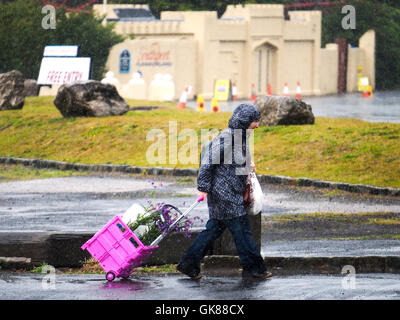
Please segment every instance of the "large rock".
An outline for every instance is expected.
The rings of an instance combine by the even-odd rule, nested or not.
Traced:
[[[260,110],[261,116],[260,125],[266,125],[270,126],[277,125],[312,124],[314,124],[315,120],[311,106],[307,104],[303,101],[292,97],[278,96],[262,96],[257,98],[254,104]]]
[[[58,90],[54,103],[57,108],[64,117],[81,116],[91,116],[98,117],[102,116],[119,115],[125,114],[129,110],[129,106],[118,93],[114,85],[102,83],[98,81],[90,80],[88,81],[81,81],[63,85]]]
[[[39,87],[36,80],[32,79],[25,79],[24,82],[24,95],[25,97],[32,96],[38,96],[39,88]]]
[[[6,73],[0,74],[0,110],[22,109],[24,104],[25,97],[24,92],[24,79],[21,72],[14,70]]]

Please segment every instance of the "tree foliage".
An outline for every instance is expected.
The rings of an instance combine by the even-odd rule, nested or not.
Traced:
[[[338,38],[345,38],[352,46],[357,47],[360,38],[367,30],[374,29],[376,32],[376,53],[375,57],[376,61],[376,87],[379,89],[400,89],[400,10],[380,1],[374,0],[347,0],[347,4],[354,6],[356,14],[356,29],[344,30],[341,23],[344,16],[341,12],[342,4],[333,5],[327,10],[323,12],[322,25],[322,44],[333,42]]]
[[[16,69],[22,72],[26,78],[37,78],[45,45],[79,45],[79,56],[87,56],[92,58],[92,79],[100,79],[103,75],[106,61],[112,46],[122,41],[123,37],[114,33],[112,24],[102,25],[101,19],[94,17],[93,12],[85,13],[67,13],[62,7],[56,11],[56,29],[44,29],[41,22],[45,16],[42,12],[43,2],[36,0],[19,0],[0,5],[0,73]]]

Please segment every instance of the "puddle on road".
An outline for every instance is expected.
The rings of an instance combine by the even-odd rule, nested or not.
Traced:
[[[114,290],[119,289],[131,291],[141,291],[152,288],[152,284],[148,282],[135,280],[133,279],[120,279],[122,280],[118,280],[111,282],[106,281],[101,287],[101,289],[106,290]]]

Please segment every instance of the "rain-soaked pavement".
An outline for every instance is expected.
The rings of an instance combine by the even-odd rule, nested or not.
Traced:
[[[0,231],[25,232],[29,231],[96,232],[106,224],[112,217],[123,212],[136,202],[146,206],[148,201],[169,203],[183,210],[196,200],[197,191],[193,183],[180,183],[178,179],[168,178],[160,178],[156,179],[107,176],[89,176],[87,177],[78,177],[43,179],[0,183]],[[323,212],[346,213],[373,212],[387,212],[400,213],[400,199],[381,197],[360,197],[355,195],[339,196],[324,195],[324,191],[272,185],[265,185],[263,188],[264,194],[263,217],[279,214],[290,214]],[[342,241],[329,240],[279,241],[267,241],[262,239],[261,251],[264,256],[306,256],[390,255],[400,256],[400,240],[381,239],[377,240],[360,240]],[[190,213],[190,217],[201,217],[195,220],[194,228],[200,229],[204,228],[208,215],[207,205],[203,201]]]
[[[183,210],[188,207],[196,200],[197,193],[194,177],[192,184],[182,184],[177,180],[169,178],[163,178],[156,180],[145,178],[135,178],[103,176],[76,177],[41,179],[0,183],[0,231],[96,231],[115,215],[126,211],[132,204],[137,203],[147,205],[149,200],[153,203],[162,202],[172,204]],[[380,197],[337,197],[326,195],[304,188],[298,188],[270,185],[263,185],[264,199],[263,212],[265,216],[286,213],[291,214],[321,212],[352,213],[363,212],[380,212],[385,211],[400,212],[400,199]],[[208,214],[206,202],[201,202],[189,216],[200,216],[204,221],[196,220],[195,227],[204,228]]]
[[[377,91],[372,98],[362,98],[361,93],[354,93],[338,95],[320,96],[304,96],[302,100],[311,105],[314,116],[341,118],[350,118],[359,119],[372,122],[387,122],[400,123],[400,91]],[[232,111],[238,104],[251,101],[239,100],[241,101],[219,102],[220,111]],[[192,108],[196,108],[196,101],[188,101],[187,107]],[[205,101],[206,109],[210,111],[211,107],[210,101]]]
[[[204,276],[199,281],[194,281],[180,275],[169,274],[159,275],[133,275],[129,278],[107,282],[102,274],[55,274],[51,275],[41,274],[0,272],[0,300],[103,300],[107,299],[116,300],[224,300],[228,301],[241,300],[343,300],[347,299],[356,300],[400,300],[400,274],[357,274],[351,279],[341,275],[309,275],[287,276],[275,276],[265,281],[245,280],[238,276]]]

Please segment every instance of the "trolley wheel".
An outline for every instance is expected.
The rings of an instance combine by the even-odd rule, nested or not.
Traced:
[[[114,272],[110,271],[111,272],[107,272],[106,277],[106,279],[110,282],[114,280],[115,278],[116,277]]]

